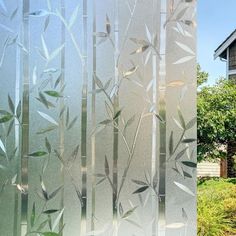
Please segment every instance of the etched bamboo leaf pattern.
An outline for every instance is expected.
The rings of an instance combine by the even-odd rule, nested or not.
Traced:
[[[194,95],[194,65],[196,56],[195,37],[195,0],[153,0],[149,1],[131,0],[97,1],[77,0],[47,0],[43,1],[17,0],[14,4],[5,0],[0,0],[0,197],[0,222],[1,234],[12,236],[38,235],[42,236],[97,235],[115,236],[128,235],[136,236],[151,235],[194,235],[195,205],[195,181],[197,162],[195,157],[197,140],[195,134],[197,118],[193,105]]]

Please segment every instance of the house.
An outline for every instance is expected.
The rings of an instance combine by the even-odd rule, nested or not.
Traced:
[[[236,143],[234,142],[230,144],[228,144],[227,150],[228,154],[227,156],[227,160],[222,160],[218,162],[213,163],[211,162],[203,162],[198,165],[198,167],[197,172],[198,176],[213,176],[220,177],[218,176],[225,177],[234,177],[235,175],[235,171],[233,167],[234,165],[234,160],[233,156],[235,155],[236,151]],[[226,63],[226,77],[229,79],[234,79],[236,82],[236,28],[217,48],[214,53],[214,59],[218,58],[222,61]]]
[[[234,30],[219,46],[215,51],[214,55],[214,59],[215,59],[219,57],[220,59],[221,60],[226,62],[226,74],[227,78],[232,79],[236,79],[236,30]]]
[[[214,55],[214,59],[221,58],[219,59],[226,62],[226,78],[236,81],[236,28],[218,47],[215,51]],[[224,170],[221,168],[224,173],[227,177],[236,177],[235,163],[236,143],[235,141],[233,141],[227,144],[227,160],[223,165]]]

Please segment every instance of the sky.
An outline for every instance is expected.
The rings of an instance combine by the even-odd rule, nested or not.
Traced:
[[[236,0],[198,0],[198,8],[197,12],[198,18],[198,40],[197,44],[198,50],[198,55],[197,59],[202,69],[209,73],[209,84],[214,84],[217,79],[221,76],[225,76],[226,72],[226,63],[221,61],[218,59],[214,60],[213,55],[214,55],[214,51],[236,28]]]

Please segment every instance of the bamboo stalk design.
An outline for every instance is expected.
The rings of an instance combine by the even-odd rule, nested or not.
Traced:
[[[119,156],[118,152],[119,148],[119,133],[117,128],[115,128],[119,126],[119,117],[114,121],[113,136],[113,188],[113,197],[112,201],[113,205],[113,219],[114,235],[118,235],[118,204],[117,200],[118,194],[118,160]],[[114,9],[115,13],[114,26],[114,61],[115,65],[114,72],[114,78],[115,86],[117,86],[117,93],[115,93],[113,100],[113,107],[114,115],[118,113],[119,107],[119,99],[118,95],[119,77],[118,65],[119,51],[119,0],[115,0],[115,4]]]
[[[87,0],[83,0],[83,50],[82,71],[83,78],[82,95],[82,101],[81,122],[81,163],[82,185],[82,201],[81,214],[81,218],[80,227],[81,225],[80,234],[81,236],[85,236],[86,235],[87,227],[86,228],[87,221],[86,223],[87,217],[87,82],[88,78],[87,65]]]
[[[29,142],[29,55],[23,52],[23,96],[22,101],[23,109],[22,118],[22,129],[21,152],[21,187],[25,190],[25,194],[21,192],[21,234],[22,236],[26,234],[28,229],[27,219],[28,203],[28,164]],[[30,3],[29,0],[24,0],[23,3],[23,44],[25,48],[29,51],[29,19],[28,15],[30,7]]]
[[[60,116],[59,127],[60,146],[59,148],[60,152],[60,156],[64,162],[65,156],[64,158],[65,147],[65,143],[64,142],[65,138],[64,129],[65,117],[64,113]],[[61,73],[60,90],[62,90],[65,83],[65,46],[61,51]],[[61,45],[65,43],[65,28],[64,24],[61,24]],[[62,163],[61,166],[61,176],[62,184],[64,187],[65,183],[65,167]],[[64,226],[64,214],[62,214],[59,224],[60,236],[64,235],[63,234],[63,230],[61,230]],[[63,209],[65,205],[64,200],[64,195],[65,193],[64,188],[61,191],[61,200],[60,205],[62,210]],[[65,4],[64,0],[61,0],[61,14],[64,19],[65,17]],[[61,99],[60,100],[60,112],[64,107],[64,98],[63,98]]]
[[[158,231],[161,236],[165,236],[165,226],[166,222],[165,215],[166,188],[165,184],[166,180],[166,165],[165,167],[166,159],[166,122],[160,124],[160,128],[159,143],[160,147],[159,152],[159,177],[158,194],[160,198],[158,213]],[[166,121],[166,93],[165,89],[166,79],[166,63],[165,59],[166,49],[166,30],[165,25],[167,14],[167,0],[161,0],[160,33],[160,53],[161,57],[159,67],[159,94],[160,92],[159,99],[159,115]]]
[[[95,175],[96,165],[96,135],[92,133],[91,140],[91,151],[92,159],[91,163],[92,175],[92,197],[91,201],[92,207],[91,205],[92,210],[91,217],[91,230],[93,231],[95,228],[95,224],[94,220],[95,218],[96,190],[96,179]],[[97,54],[96,47],[97,40],[96,39],[96,0],[93,0],[93,76],[95,76],[97,72],[97,63],[96,58]],[[96,93],[92,93],[92,129],[96,129]],[[92,81],[92,90],[95,91],[96,89],[96,83],[93,78]]]
[[[151,179],[154,179],[157,174],[157,120],[155,116],[153,116],[152,119],[152,148],[151,175]],[[152,77],[153,83],[152,98],[152,102],[154,109],[153,113],[157,114],[157,63],[157,55],[156,50],[152,50]],[[157,235],[157,199],[155,195],[154,194],[152,197],[152,214],[154,221],[152,227],[152,234],[153,236]],[[153,0],[152,5],[153,9],[152,18],[152,28],[154,37],[156,37],[156,33],[157,34],[155,30],[156,26],[156,13],[158,9],[157,10],[156,0]]]
[[[16,44],[16,71],[15,90],[15,104],[19,104],[20,98],[20,72],[21,64],[20,66],[21,60],[21,54],[20,49]],[[19,225],[19,213],[18,215],[19,209],[19,202],[20,198],[19,193],[15,188],[14,205],[14,217],[13,234],[17,236],[21,235],[20,234]],[[19,156],[20,152],[20,125],[18,120],[16,118],[15,120],[15,148],[17,148],[16,155],[17,156]],[[19,161],[19,157],[16,164],[17,172],[17,178],[19,181],[19,168],[20,164]],[[18,27],[18,34],[20,34],[21,30],[21,23]],[[22,9],[21,3],[18,2],[18,9]]]

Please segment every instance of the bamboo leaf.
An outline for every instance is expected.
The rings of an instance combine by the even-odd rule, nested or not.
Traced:
[[[165,122],[163,118],[158,114],[155,113],[156,118],[161,122],[164,123]]]
[[[49,209],[51,210],[47,210],[43,211],[43,214],[53,214],[59,211],[58,209]]]
[[[120,216],[122,216],[124,212],[123,208],[121,203],[119,203],[119,212]]]
[[[178,223],[174,223],[166,225],[166,228],[173,229],[179,229],[184,227],[185,225],[185,224],[180,222]]]
[[[113,119],[113,113],[112,109],[106,101],[105,100],[105,105],[106,111],[110,119]]]
[[[0,123],[5,123],[10,121],[13,117],[13,115],[8,112],[4,111],[1,111],[5,113],[1,116],[0,117]]]
[[[122,219],[128,218],[137,208],[137,207],[138,206],[134,207],[126,212],[122,217]]]
[[[104,167],[106,176],[109,176],[110,171],[109,170],[109,165],[106,154],[105,156],[105,160]]]
[[[169,155],[171,156],[173,153],[173,146],[174,145],[173,141],[174,143],[173,138],[173,132],[172,130],[170,135],[169,142]]]
[[[64,47],[65,46],[63,43],[62,45],[53,51],[49,57],[48,60],[51,61],[59,54]]]
[[[16,184],[17,176],[17,174],[15,175],[14,176],[11,180],[11,184],[13,185]]]
[[[174,62],[173,64],[182,64],[191,60],[196,56],[187,56],[185,57],[184,57]]]
[[[195,54],[191,48],[186,45],[176,41],[175,43],[182,49],[187,52],[193,55],[195,55]]]
[[[40,102],[48,109],[49,109],[50,103],[40,91],[39,94],[39,98],[35,98]],[[51,104],[51,105],[55,106],[52,104]]]
[[[3,0],[0,0],[0,5],[2,9],[3,9],[5,13],[7,13],[7,9],[5,4]]]
[[[186,7],[182,9],[176,16],[176,20],[180,20],[185,14],[189,7]]]
[[[178,120],[173,117],[172,118],[176,124],[180,129],[184,130],[184,129]]]
[[[45,146],[47,149],[49,154],[50,154],[52,149],[51,150],[51,145],[47,137],[45,137]]]
[[[137,49],[133,52],[132,51],[131,55],[145,52],[150,46],[151,45],[145,45],[143,46],[142,46]]]
[[[40,10],[39,10],[29,13],[29,16],[37,17],[41,17],[49,15],[51,13],[49,11],[42,9]]]
[[[133,115],[126,123],[125,127],[127,128],[128,127],[132,125],[132,124],[135,120],[135,115]]]
[[[115,120],[121,115],[122,109],[120,109],[120,110],[116,112],[115,117],[114,115],[113,120]]]
[[[154,190],[157,186],[158,182],[158,174],[157,171],[153,177],[153,182],[152,180],[153,184],[152,182],[153,186]]]
[[[168,87],[176,87],[183,86],[185,84],[184,81],[180,80],[176,80],[174,81],[173,81],[167,84]]]
[[[10,109],[13,114],[15,113],[15,107],[13,102],[9,94],[8,95],[8,104]]]
[[[80,145],[77,145],[73,151],[71,155],[70,161],[74,161],[75,160],[77,156],[79,151]]]
[[[61,81],[62,79],[62,75],[60,72],[60,74],[55,82],[54,87],[55,90]]]
[[[50,200],[55,197],[62,188],[64,186],[61,186],[56,189],[50,194],[49,195],[48,197],[49,199]]]
[[[45,186],[43,180],[41,176],[40,175],[40,180],[42,193],[44,198],[46,201],[49,200],[48,194]]]
[[[49,220],[46,220],[42,222],[37,229],[37,231],[41,232],[39,231],[43,230],[43,228],[47,225],[48,221]]]
[[[37,68],[38,67],[34,66],[32,74],[32,79],[33,85],[36,85],[37,79]]]
[[[45,20],[44,24],[44,28],[43,30],[45,33],[47,29],[50,22],[50,16],[48,15]]]
[[[194,177],[188,173],[189,172],[183,171],[184,175],[184,177],[190,178]]]
[[[43,35],[41,35],[41,42],[43,47],[43,51],[42,52],[44,56],[48,61],[49,57],[49,52],[45,41]]]
[[[111,82],[111,79],[109,79],[105,84],[103,89],[106,90],[108,89]]]
[[[67,128],[67,130],[69,130],[73,127],[76,122],[78,118],[77,115],[70,123]]]
[[[108,33],[102,32],[97,32],[95,35],[98,37],[105,38],[106,39],[108,35],[106,34]]]
[[[184,185],[174,181],[174,184],[178,187],[183,191],[187,193],[192,196],[196,196],[195,195],[189,188]]]
[[[64,161],[60,153],[55,149],[54,150],[54,151],[57,157],[61,162],[64,166]]]
[[[21,102],[20,100],[17,106],[16,113],[17,118],[19,119],[21,115]]]
[[[6,150],[5,146],[0,138],[0,147],[5,154],[6,154]]]
[[[178,114],[180,122],[181,125],[184,130],[186,129],[186,126],[184,118],[181,111],[179,107],[178,108]]]
[[[94,174],[94,176],[101,178],[102,176],[102,178],[106,177],[106,175],[98,173],[99,174]]]
[[[58,122],[57,122],[50,116],[42,112],[38,111],[38,112],[40,115],[41,116],[48,121],[53,124],[58,126]]]
[[[69,28],[71,28],[74,24],[78,16],[79,10],[79,4],[74,10],[69,20]]]
[[[48,153],[44,151],[38,151],[36,152],[35,152],[28,154],[28,156],[33,157],[41,157],[47,155]]]
[[[182,140],[182,143],[191,143],[197,141],[197,140],[193,138],[190,138]]]
[[[180,159],[185,153],[188,148],[187,146],[186,148],[185,148],[176,155],[175,159],[176,161]]]
[[[197,118],[195,117],[189,121],[186,126],[186,130],[188,130],[192,128],[196,123],[197,122]]]
[[[145,23],[146,34],[147,38],[150,43],[152,42],[152,37],[150,32],[146,24]]]
[[[67,108],[66,111],[67,109],[66,114],[66,127],[68,127],[70,118],[70,111],[68,106]]]
[[[183,177],[184,177],[183,169],[181,165],[177,162],[175,162],[176,169],[179,174]]]
[[[44,91],[44,93],[52,97],[56,97],[57,98],[62,97],[62,96],[59,92],[51,90],[49,91]]]
[[[186,166],[193,168],[196,168],[197,167],[197,163],[189,161],[182,161],[182,163]]]
[[[98,185],[105,181],[107,178],[108,177],[105,177],[103,178],[96,183],[96,185]]]
[[[104,125],[106,125],[112,122],[112,120],[108,119],[105,120],[100,122],[99,124]]]
[[[142,185],[147,186],[147,183],[139,180],[133,180],[131,181],[138,185]]]
[[[30,221],[31,228],[33,228],[35,223],[36,213],[36,208],[35,203],[34,201],[31,214]]]
[[[106,126],[104,125],[99,125],[101,126],[97,126],[91,133],[91,136],[95,135],[102,131]]]
[[[56,129],[58,127],[56,126],[49,126],[46,128],[42,129],[35,134],[44,134],[52,131]]]
[[[137,190],[132,193],[134,194],[141,193],[145,191],[150,187],[148,186],[144,186],[137,189]]]
[[[182,208],[182,216],[185,222],[186,224],[188,220],[188,218],[187,214],[184,208]]]
[[[84,205],[82,195],[78,187],[73,183],[73,185],[75,189],[77,196],[80,201],[81,207]]]
[[[55,105],[47,100],[46,99],[44,96],[44,101],[41,95],[43,94],[41,94],[39,98],[35,98],[40,102],[48,109],[50,108],[48,107],[55,107]]]
[[[136,44],[144,46],[147,45],[149,45],[149,42],[146,41],[141,39],[134,38],[130,38],[131,41]]]
[[[44,235],[42,236],[61,236],[57,233],[53,232],[45,232],[40,234]]]
[[[95,75],[94,78],[96,85],[101,89],[103,89],[103,84],[101,80]]]
[[[106,31],[109,36],[111,32],[111,25],[110,20],[107,14],[106,17]]]
[[[134,66],[136,67],[133,67],[129,70],[128,71],[123,73],[123,77],[126,78],[132,75],[137,71],[138,67],[139,66]]]

